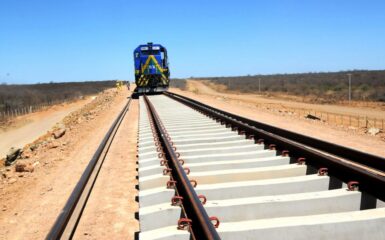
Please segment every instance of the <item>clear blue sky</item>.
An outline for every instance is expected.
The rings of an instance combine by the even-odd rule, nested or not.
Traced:
[[[151,41],[165,45],[168,49],[172,77],[209,76],[219,76],[320,71],[333,71],[353,69],[385,69],[385,1],[342,0],[252,1],[199,0],[195,1],[85,0],[68,0],[64,1],[42,0],[0,0],[0,82],[19,83],[48,82],[114,79],[133,79],[133,66],[132,51],[137,45]]]

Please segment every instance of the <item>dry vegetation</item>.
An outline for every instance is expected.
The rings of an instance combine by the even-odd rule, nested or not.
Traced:
[[[238,91],[248,93],[255,93],[259,91],[258,81],[261,81],[261,92],[266,93],[276,93],[299,96],[310,96],[313,101],[327,103],[331,103],[346,100],[348,95],[348,73],[352,73],[352,99],[364,101],[380,101],[385,102],[385,70],[377,71],[354,70],[349,72],[345,71],[337,72],[313,73],[289,74],[262,75],[231,77],[224,77],[202,78],[217,84],[224,85],[230,90]]]
[[[182,90],[186,90],[186,79],[170,79],[170,87],[178,88]]]
[[[24,85],[10,85],[4,84],[0,85],[0,113],[32,106],[47,105],[69,101],[80,98],[83,96],[96,94],[108,88],[114,87],[116,81],[91,81],[89,82],[79,82],[57,83],[48,83]]]

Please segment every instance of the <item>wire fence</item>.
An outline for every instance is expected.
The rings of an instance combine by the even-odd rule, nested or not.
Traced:
[[[26,106],[15,108],[10,108],[6,110],[2,111],[0,111],[0,123],[5,123],[17,117],[46,109],[51,106],[68,102],[68,100],[66,101],[52,101],[45,103],[34,105]]]
[[[277,111],[283,112],[290,115],[294,117],[303,118],[307,118],[322,121],[327,123],[341,126],[345,127],[362,128],[376,128],[380,129],[384,131],[385,129],[385,118],[373,118],[366,116],[339,114],[322,111],[313,110],[309,109],[297,108],[291,108],[287,107],[277,108],[277,106],[266,106],[266,104],[257,104],[256,106],[260,108],[276,110]]]

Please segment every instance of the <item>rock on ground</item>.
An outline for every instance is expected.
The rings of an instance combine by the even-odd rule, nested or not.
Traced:
[[[373,128],[369,128],[367,131],[367,133],[368,133],[373,136],[378,135],[376,134],[380,133],[381,130],[377,128],[371,127]]]
[[[35,167],[31,164],[21,163],[17,162],[19,163],[16,163],[15,167],[15,171],[18,172],[33,172],[34,168]]]
[[[6,163],[5,161],[6,166],[8,166],[12,164],[18,157],[21,153],[21,148],[16,148],[12,147],[9,151],[6,157]]]
[[[57,139],[61,137],[65,134],[66,130],[67,129],[63,128],[61,129],[60,129],[52,133],[52,135],[53,135],[55,139]]]

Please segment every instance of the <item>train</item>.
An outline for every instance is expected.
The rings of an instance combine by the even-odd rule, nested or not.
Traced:
[[[134,92],[138,94],[143,93],[159,93],[167,90],[169,86],[169,81],[170,73],[167,53],[167,49],[163,46],[159,44],[154,44],[151,42],[146,43],[148,44],[139,45],[134,51],[135,78],[136,88]]]

